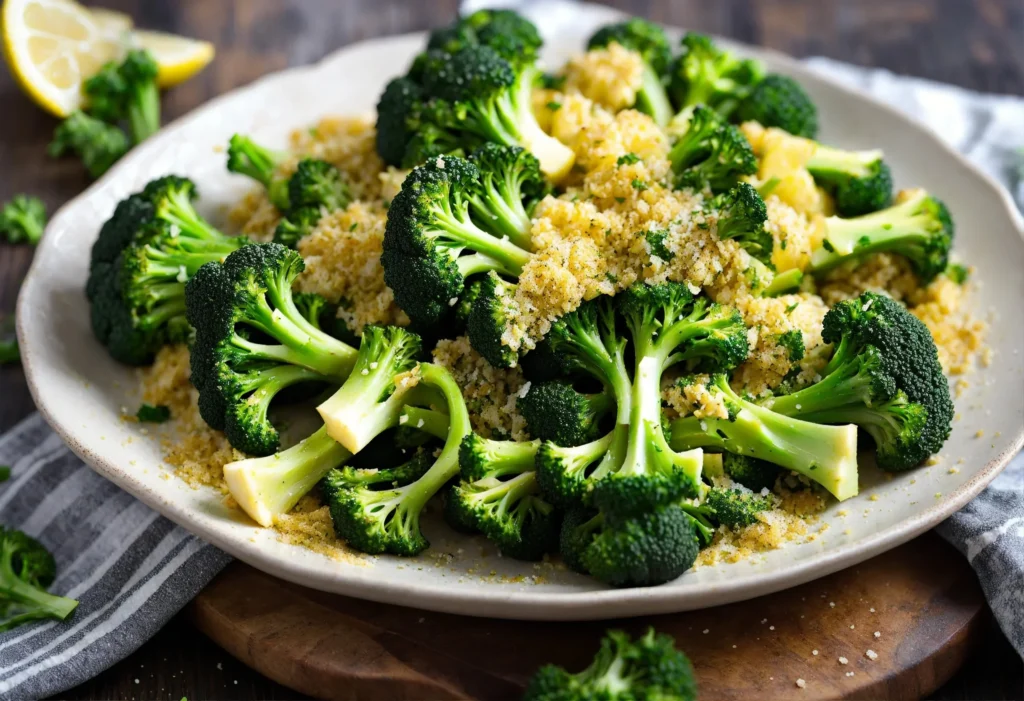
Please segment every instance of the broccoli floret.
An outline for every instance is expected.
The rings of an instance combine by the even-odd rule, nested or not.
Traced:
[[[190,331],[185,316],[185,284],[204,263],[220,260],[248,242],[243,238],[230,238],[217,231],[196,212],[192,202],[196,195],[195,185],[189,180],[175,176],[168,176],[150,182],[143,191],[120,204],[102,229],[93,250],[86,292],[91,304],[91,317],[94,334],[116,360],[127,364],[138,365],[149,363],[158,349],[165,344],[187,341]]]
[[[83,90],[87,99],[89,113],[104,121],[113,124],[127,120],[134,144],[140,143],[160,129],[160,101],[157,83],[158,65],[150,53],[144,50],[129,50],[121,64],[108,63],[94,76],[83,83]]]
[[[351,201],[349,188],[338,168],[322,159],[304,158],[299,161],[293,174],[288,180],[288,199],[289,209],[308,207],[317,207],[332,211],[346,208]]]
[[[736,489],[711,488],[708,493],[704,503],[713,519],[725,527],[738,528],[748,526],[758,522],[757,514],[772,509],[775,504],[774,498],[770,495],[763,496]]]
[[[271,403],[283,390],[301,383],[342,383],[358,360],[356,350],[320,330],[319,323],[323,302],[313,302],[311,297],[292,295],[292,283],[305,267],[300,254],[274,243],[249,245],[229,255],[222,264],[214,261],[203,266],[186,286],[184,299],[188,321],[196,331],[191,354],[192,382],[199,391],[199,414],[212,428],[224,430],[233,447],[253,455],[268,455],[279,449],[279,434],[267,416]]]
[[[163,423],[167,421],[171,418],[171,413],[169,407],[162,405],[153,406],[149,404],[143,403],[138,410],[135,416],[140,423]]]
[[[298,242],[303,238],[310,234],[319,222],[323,215],[323,209],[319,206],[305,206],[290,209],[286,216],[280,220],[274,232],[273,241],[290,248],[297,248]]]
[[[463,440],[471,431],[468,413],[459,387],[448,371],[437,365],[422,363],[418,366],[420,384],[440,391],[447,405],[449,428],[443,449],[430,468],[419,479],[406,485],[390,489],[374,490],[363,487],[343,488],[327,496],[336,533],[351,546],[363,552],[374,554],[387,553],[412,556],[427,548],[429,544],[420,529],[419,520],[423,507],[447,482],[459,472],[459,449]]]
[[[227,154],[227,168],[230,172],[246,176],[262,185],[266,188],[270,202],[284,212],[290,208],[288,179],[277,176],[278,168],[286,158],[286,154],[268,149],[258,144],[248,137],[240,134],[235,134],[230,138]]]
[[[656,634],[653,628],[649,628],[646,634],[633,642],[623,631],[608,631],[592,664],[580,673],[572,674],[554,665],[543,666],[529,681],[523,701],[632,701],[636,699],[659,699],[667,701],[696,701],[698,695],[695,675],[691,663],[685,654],[675,648],[675,641],[668,635]]]
[[[517,407],[526,422],[530,435],[545,441],[550,441],[559,446],[573,447],[582,445],[599,437],[602,420],[616,409],[616,403],[609,391],[592,394],[583,394],[576,391],[570,383],[562,380],[555,380],[531,385],[529,391],[517,400]]]
[[[698,189],[710,188],[714,192],[722,192],[730,189],[738,183],[741,176],[757,173],[757,162],[750,144],[736,126],[727,123],[709,107],[697,106],[690,115],[686,132],[682,134],[671,149],[669,156],[679,187]]]
[[[804,340],[802,331],[798,329],[792,329],[777,336],[776,340],[776,344],[787,351],[787,359],[792,363],[798,362],[804,358],[806,351],[806,346]]]
[[[742,398],[733,391],[725,374],[714,374],[707,383],[707,390],[726,404],[729,418],[686,416],[671,423],[671,446],[677,450],[705,447],[763,459],[799,473],[818,483],[841,501],[858,494],[857,446],[857,428],[853,425],[839,426],[821,425],[780,414]],[[687,377],[684,382],[693,381]]]
[[[126,136],[121,129],[77,110],[58,125],[46,152],[53,158],[59,158],[70,152],[80,159],[91,177],[95,179],[101,176],[131,148]]]
[[[950,434],[953,408],[947,381],[942,372],[934,342],[926,326],[904,307],[887,296],[866,292],[858,298],[839,303],[827,313],[823,322],[822,339],[837,348],[820,381],[804,389],[774,399],[771,406],[774,411],[818,423],[854,423],[866,430],[875,442],[879,467],[897,472],[917,466],[929,456],[939,451]]]
[[[756,121],[767,127],[777,127],[797,136],[814,139],[818,130],[817,107],[799,84],[791,78],[776,74],[770,74],[757,84],[745,99],[739,104],[733,117],[735,122]]]
[[[651,116],[659,126],[666,126],[674,114],[663,79],[672,60],[672,50],[663,29],[658,25],[639,18],[632,18],[628,21],[603,26],[592,35],[588,42],[587,49],[603,48],[612,43],[617,43],[623,47],[639,54],[643,60],[643,71],[641,88],[637,92],[634,108]]]
[[[462,480],[450,490],[446,502],[446,517],[459,530],[473,529],[482,533],[496,544],[504,555],[522,560],[537,560],[557,547],[561,518],[555,508],[541,497],[532,463],[540,441],[524,442],[489,440],[471,433],[464,439],[460,448],[460,469]]]
[[[369,325],[364,328],[356,362],[347,380],[330,398],[317,407],[330,435],[353,453],[357,453],[385,428],[397,424],[403,407],[405,392],[398,383],[399,377],[415,368],[422,347],[421,340],[416,334],[396,326],[384,327]]]
[[[0,235],[12,244],[23,243],[34,245],[38,243],[42,235],[47,221],[46,208],[43,202],[38,198],[25,195],[16,195],[11,201],[5,204],[0,212]]]
[[[707,209],[715,213],[717,217],[716,229],[719,238],[723,240],[734,239],[752,256],[767,266],[771,266],[773,247],[773,237],[766,227],[767,219],[767,206],[757,190],[747,183],[740,183],[727,192],[715,196],[708,202]]]
[[[643,234],[648,246],[651,255],[660,259],[666,262],[670,262],[675,257],[675,253],[668,247],[666,242],[669,234],[668,230],[662,229],[648,230]]]
[[[698,532],[693,518],[677,504],[666,504],[633,517],[618,520],[601,512],[573,511],[566,516],[560,536],[560,551],[567,565],[579,572],[586,573],[611,586],[655,586],[675,579],[692,566],[699,552]]]
[[[509,324],[510,312],[517,307],[514,299],[517,285],[504,280],[492,271],[479,280],[479,284],[472,288],[473,299],[466,325],[466,331],[472,347],[494,367],[503,368],[515,367],[520,354],[505,343],[505,334]]]
[[[499,52],[508,61],[532,61],[536,59],[543,42],[537,28],[528,20],[512,10],[488,10],[484,9],[457,19],[452,25],[432,31],[428,40],[427,48],[453,53],[467,46],[482,45],[488,46]]]
[[[947,267],[944,273],[951,281],[958,285],[964,285],[969,279],[972,271],[965,265],[957,263],[950,263]]]
[[[52,584],[56,573],[56,565],[52,555],[39,542],[18,530],[0,527],[0,633],[32,621],[50,619],[63,621],[69,617],[78,605],[78,601],[48,593],[46,589]]]
[[[418,58],[406,81],[389,84],[378,108],[386,132],[377,141],[385,146],[381,154],[389,163],[410,166],[456,150],[468,152],[486,142],[523,147],[538,159],[541,171],[552,181],[560,180],[571,167],[575,157],[573,151],[541,129],[532,111],[532,88],[541,73],[527,56],[517,61],[503,57],[502,52],[486,45],[466,45],[452,53],[436,50],[429,51]],[[399,148],[396,142],[405,137],[405,148]],[[394,159],[400,149],[403,157]]]
[[[826,235],[820,246],[811,253],[810,272],[821,274],[843,264],[859,261],[872,254],[884,251],[896,253],[907,258],[923,283],[929,282],[946,269],[954,235],[954,224],[947,209],[943,203],[922,189],[911,193],[893,206],[864,216],[846,219],[833,216],[826,219]]]
[[[734,481],[755,492],[761,492],[766,489],[771,490],[782,471],[780,467],[770,462],[746,455],[726,452],[721,455],[723,468],[723,472]]]
[[[491,271],[516,278],[530,257],[530,251],[484,230],[471,215],[474,199],[487,199],[480,185],[483,176],[475,164],[462,158],[437,156],[434,160],[412,170],[389,208],[382,253],[385,281],[392,289],[399,305],[420,328],[436,327],[448,319],[463,292],[468,278]]]
[[[837,214],[842,217],[854,217],[868,214],[887,207],[891,204],[893,183],[890,169],[883,159],[883,151],[846,151],[819,144],[812,158],[806,163],[806,167],[817,183],[829,192],[834,197]]]
[[[678,110],[698,105],[705,105],[725,117],[729,116],[762,78],[764,74],[764,67],[759,61],[740,58],[729,52],[720,50],[708,36],[689,32],[682,39],[682,52],[671,67],[669,89]]]
[[[527,249],[532,248],[531,235],[531,215],[537,202],[547,194],[550,189],[540,170],[539,162],[531,153],[517,146],[505,146],[489,143],[474,151],[468,159],[478,167],[481,177],[478,187],[470,197],[470,205],[473,218],[481,227],[499,238],[507,237],[517,246]]]

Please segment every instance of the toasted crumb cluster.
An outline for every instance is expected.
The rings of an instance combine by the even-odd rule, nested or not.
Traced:
[[[631,107],[635,102],[637,93],[641,87],[644,65],[640,55],[614,42],[605,47],[590,50],[585,53],[572,57],[566,65],[563,73],[565,80],[564,86],[567,91],[575,91],[603,107],[616,111]]]
[[[672,417],[693,415],[698,418],[728,418],[728,410],[722,396],[718,394],[712,394],[707,388],[707,383],[710,378],[706,375],[698,375],[693,377],[693,381],[685,384],[673,383],[662,390],[662,399],[667,404]]]
[[[991,351],[984,342],[988,324],[971,313],[964,299],[969,294],[970,286],[959,285],[945,276],[940,276],[927,286],[914,290],[910,297],[910,311],[927,326],[937,345],[940,363],[947,374],[962,375],[970,372],[979,361],[982,366],[987,366],[991,358]]]
[[[433,352],[433,361],[450,370],[456,382],[462,389],[463,396],[466,401],[474,431],[484,436],[510,438],[514,440],[528,440],[526,425],[516,406],[517,399],[525,394],[529,386],[518,369],[500,369],[493,367],[472,348],[467,337],[439,341]]]
[[[347,564],[368,565],[367,558],[361,554],[348,548],[346,544],[336,536],[328,507],[321,504],[320,500],[311,494],[301,499],[291,513],[275,518],[274,526],[279,540],[283,543],[300,546]]]

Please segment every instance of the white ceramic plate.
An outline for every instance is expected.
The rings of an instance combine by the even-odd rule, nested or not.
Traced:
[[[424,43],[421,35],[375,40],[348,47],[314,66],[271,75],[209,103],[165,129],[131,153],[105,177],[55,215],[49,225],[21,293],[17,317],[26,373],[39,409],[68,445],[97,471],[180,525],[255,567],[306,586],[367,599],[464,614],[525,619],[596,619],[686,610],[750,598],[808,581],[864,560],[920,534],[966,504],[990,482],[1024,441],[1024,383],[1020,304],[1024,297],[1024,246],[1021,223],[1006,193],[920,126],[867,97],[830,83],[789,58],[750,49],[774,70],[797,77],[820,107],[823,140],[845,147],[884,147],[898,185],[922,185],[944,198],[958,223],[958,250],[984,283],[975,301],[978,309],[998,314],[988,341],[995,351],[991,367],[973,378],[971,389],[956,402],[960,415],[939,466],[920,469],[885,483],[871,472],[863,476],[861,495],[824,516],[831,527],[813,543],[788,546],[755,561],[701,569],[661,587],[612,591],[582,576],[480,554],[483,540],[454,535],[437,522],[427,526],[434,547],[419,559],[371,558],[369,567],[340,563],[298,547],[288,546],[225,507],[213,491],[195,490],[167,474],[158,445],[118,418],[120,407],[136,404],[134,372],[113,362],[91,336],[83,291],[91,243],[116,202],[152,178],[173,172],[189,176],[199,184],[204,212],[216,220],[250,185],[225,171],[223,147],[234,131],[252,134],[261,142],[283,146],[291,129],[312,123],[323,115],[371,111],[386,80],[401,72]],[[558,31],[547,36],[546,63],[557,66],[581,46],[594,27],[618,16],[604,8],[576,7],[566,14],[550,13],[544,21]],[[957,473],[948,472],[963,457]]]

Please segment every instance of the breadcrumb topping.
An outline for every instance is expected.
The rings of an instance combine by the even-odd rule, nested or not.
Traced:
[[[605,47],[594,49],[570,58],[563,71],[565,79],[564,87],[566,91],[575,91],[609,110],[617,111],[630,107],[635,103],[637,93],[642,87],[644,65],[642,57],[636,52],[626,49],[615,41]]]

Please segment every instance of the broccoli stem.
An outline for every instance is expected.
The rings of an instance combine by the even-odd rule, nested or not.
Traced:
[[[318,431],[291,448],[268,457],[247,459],[226,464],[223,470],[225,481],[232,496],[243,510],[260,525],[266,527],[272,526],[275,518],[286,513],[331,470],[341,465],[353,455],[329,436],[325,427],[321,427]]]
[[[510,469],[506,474],[515,474],[516,476],[504,481],[491,477],[475,482],[476,487],[484,487],[481,491],[468,492],[466,498],[468,503],[478,505],[489,504],[496,505],[491,515],[497,520],[507,519],[513,510],[519,511],[518,507],[522,499],[539,492],[535,471],[527,469],[525,472],[521,469],[514,470]],[[524,518],[526,514],[521,512],[520,519]]]
[[[136,145],[158,131],[160,127],[160,104],[159,91],[155,81],[136,82],[128,107],[128,121],[133,140]]]
[[[804,274],[801,270],[795,268],[777,274],[773,277],[772,281],[761,293],[761,297],[775,297],[791,293],[798,291],[802,283]]]
[[[855,425],[825,426],[786,416],[744,400],[733,392],[724,376],[716,376],[713,386],[738,410],[732,419],[687,417],[675,420],[671,426],[671,446],[677,450],[699,447],[709,447],[766,460],[799,473],[820,484],[841,501],[856,495],[858,490],[857,453],[857,429]]]
[[[538,159],[541,171],[553,182],[558,182],[568,174],[575,160],[575,153],[567,146],[542,130],[532,110],[532,95],[533,87],[540,75],[540,70],[532,65],[522,71],[513,90],[511,109],[503,110],[503,119],[513,134],[517,134],[519,143]],[[516,139],[499,142],[508,145],[516,145]]]
[[[446,439],[449,431],[449,416],[439,411],[412,406],[405,406],[399,418],[399,425],[416,429],[442,440]]]
[[[260,146],[247,137],[235,133],[230,140],[228,152],[228,171],[247,176],[264,185],[267,190],[270,201],[280,210],[287,210],[290,206],[287,179],[275,177],[276,171],[285,158],[285,155]]]
[[[177,317],[184,317],[186,309],[183,289],[177,296],[152,308],[144,315],[138,318],[138,325],[140,329],[146,330],[150,330],[158,328]]]
[[[884,158],[881,150],[863,151],[846,151],[819,144],[813,156],[807,161],[806,167],[816,179],[831,181],[848,178],[862,178],[871,174],[871,166]]]
[[[806,415],[832,411],[849,405],[861,406],[872,403],[874,379],[861,371],[861,363],[854,361],[842,364],[838,369],[830,372],[820,381],[799,391],[774,398],[770,406],[771,411],[784,415],[804,418]],[[841,423],[851,423],[849,420]]]
[[[650,116],[656,124],[663,127],[671,121],[675,113],[660,77],[652,67],[645,62],[642,77],[642,86],[637,94],[635,108]]]
[[[499,237],[506,237],[517,247],[528,252],[534,250],[530,234],[531,221],[522,204],[519,194],[514,186],[518,185],[515,174],[506,174],[500,181],[498,188],[488,187],[483,195],[476,193],[470,199],[470,203],[479,220],[485,226],[493,229]]]
[[[518,277],[521,271],[521,267],[510,266],[497,259],[478,253],[456,257],[456,266],[461,276],[465,279],[477,274],[494,271]]]
[[[173,188],[168,190],[165,196],[161,200],[156,213],[157,217],[177,228],[177,235],[198,239],[204,239],[217,242],[225,241],[225,236],[202,218],[195,209],[190,198],[189,192],[183,188]],[[238,247],[234,246],[226,252]]]
[[[73,599],[51,594],[21,579],[14,570],[13,555],[8,546],[0,554],[0,601],[7,601],[28,609],[6,619],[0,619],[0,632],[12,629],[26,622],[42,619],[52,619],[65,620],[77,607],[79,602]]]
[[[285,365],[269,368],[242,378],[242,391],[252,392],[245,400],[244,409],[248,411],[265,417],[274,398],[283,390],[289,387],[303,382],[323,380],[323,376],[313,371],[303,367],[291,365]]]

